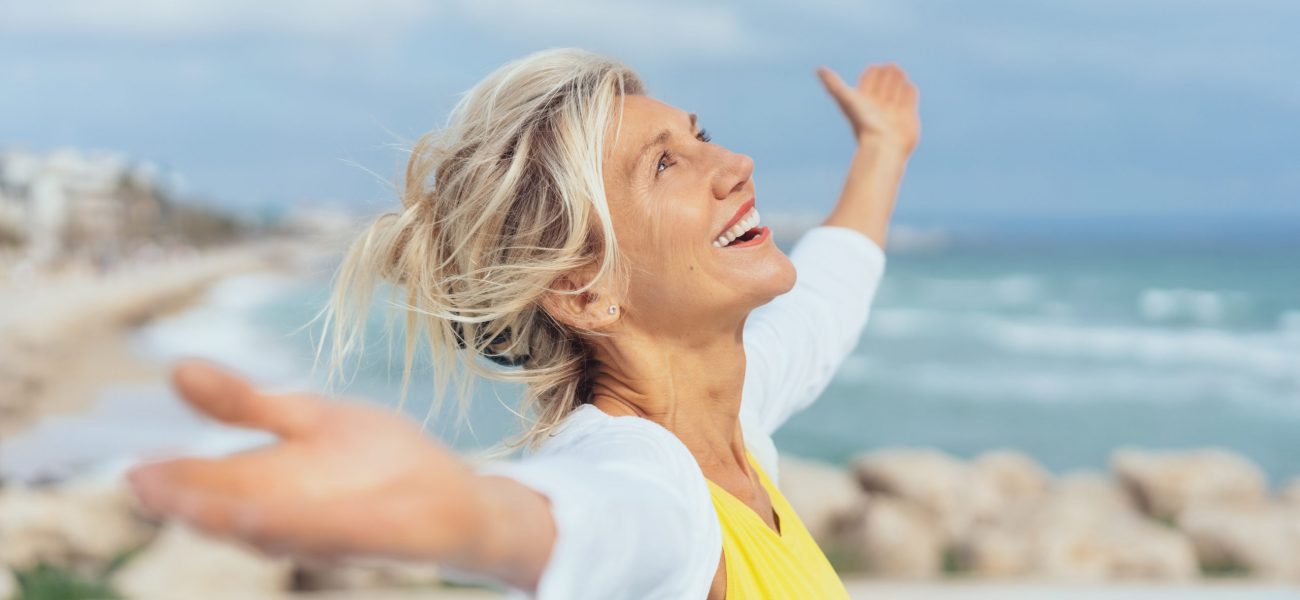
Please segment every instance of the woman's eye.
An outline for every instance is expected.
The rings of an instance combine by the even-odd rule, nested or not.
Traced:
[[[656,171],[656,176],[673,163],[664,163],[673,156],[670,152],[666,151],[661,156]],[[699,140],[706,143],[711,142],[711,136],[708,135],[707,130],[701,129],[696,136]]]
[[[666,151],[661,155],[656,172],[656,176],[664,170],[670,165],[664,162],[670,158],[671,158],[671,153]]]

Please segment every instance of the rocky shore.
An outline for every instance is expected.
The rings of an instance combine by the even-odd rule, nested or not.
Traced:
[[[967,462],[931,449],[893,448],[862,454],[846,469],[795,458],[781,459],[781,488],[842,574],[856,598],[1146,597],[1151,598],[1271,598],[1300,582],[1300,479],[1274,492],[1252,462],[1227,450],[1212,448],[1171,451],[1117,449],[1107,472],[1051,475],[1023,453],[992,451]],[[436,566],[395,563],[309,564],[265,557],[235,543],[208,539],[172,523],[159,523],[144,519],[121,483],[70,482],[46,487],[0,487],[0,596],[45,568],[139,600],[185,598],[500,598],[498,592],[449,587],[441,582]]]
[[[1248,459],[1222,448],[1153,451],[1126,447],[1112,453],[1108,472],[1082,472],[1053,476],[1028,456],[1012,451],[994,451],[966,462],[932,449],[894,448],[862,454],[846,470],[786,457],[781,463],[781,487],[840,571],[894,578],[970,577],[977,578],[1032,578],[1074,582],[1131,581],[1194,582],[1213,577],[1300,582],[1300,477],[1272,491],[1260,469]]]

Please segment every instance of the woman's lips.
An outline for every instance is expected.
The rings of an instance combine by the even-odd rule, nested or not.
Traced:
[[[722,235],[730,229],[745,216],[746,213],[755,206],[755,197],[752,197],[740,205],[735,213],[726,224],[726,225],[715,233],[714,239]]]
[[[756,228],[757,234],[751,239],[747,241],[739,241],[727,246],[723,246],[722,249],[730,249],[751,247],[759,245],[765,242],[770,236],[770,229],[765,226],[760,226]]]

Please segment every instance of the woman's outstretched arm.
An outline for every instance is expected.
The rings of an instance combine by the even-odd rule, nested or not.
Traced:
[[[893,64],[870,66],[862,72],[855,87],[848,86],[834,71],[824,67],[817,69],[818,75],[851,124],[857,146],[839,202],[823,224],[850,228],[865,234],[883,248],[886,244],[889,224],[907,161],[919,138],[918,91],[900,68]]]
[[[524,590],[535,590],[556,537],[548,498],[509,478],[478,475],[470,465],[391,410],[310,396],[260,394],[243,379],[198,361],[180,364],[173,373],[174,385],[187,402],[202,413],[229,424],[272,431],[280,438],[276,443],[221,458],[181,458],[135,467],[128,477],[144,509],[159,515],[178,518],[208,533],[238,538],[267,552],[327,559],[354,554],[437,562],[495,579]]]

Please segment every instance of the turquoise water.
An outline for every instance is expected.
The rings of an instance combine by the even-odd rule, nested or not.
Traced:
[[[1254,459],[1277,483],[1300,473],[1300,241],[1281,236],[1262,242],[1059,238],[1042,236],[1017,240],[953,239],[941,250],[893,252],[863,340],[819,401],[780,430],[774,438],[781,450],[840,463],[865,450],[885,446],[932,446],[966,458],[993,447],[1024,450],[1053,471],[1105,467],[1110,452],[1120,445],[1171,448],[1217,445],[1230,447]],[[310,365],[309,331],[291,332],[311,316],[324,297],[324,278],[276,294],[249,315],[259,327],[279,332],[284,349]],[[431,419],[431,431],[459,447],[487,446],[512,430],[514,418],[502,407],[516,392],[507,385],[481,387],[471,413],[473,433],[457,430],[448,411]],[[388,403],[396,402],[398,382],[382,351],[373,353],[346,392]],[[426,412],[430,382],[424,373],[418,377],[406,410],[419,418]]]

